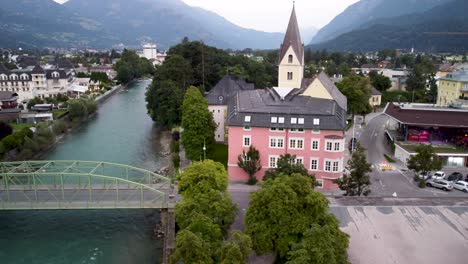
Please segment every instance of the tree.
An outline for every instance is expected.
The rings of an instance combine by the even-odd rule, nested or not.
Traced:
[[[182,134],[182,144],[184,145],[186,153],[186,157],[191,160],[195,160],[202,159],[205,155],[205,153],[210,151],[211,146],[214,142],[214,132],[216,128],[216,124],[214,123],[212,114],[208,111],[208,105],[206,100],[197,88],[192,86],[187,91],[184,97],[182,109],[182,126],[184,130]]]
[[[174,253],[171,257],[171,263],[174,264],[182,262],[184,263],[205,264],[215,263],[214,262],[210,254],[210,249],[208,244],[201,238],[199,234],[195,234],[188,230],[182,230],[177,233],[176,240],[176,244]]]
[[[371,91],[369,79],[355,74],[350,74],[349,76],[344,78],[341,82],[337,83],[337,86],[342,93],[347,97],[348,108],[348,112],[352,114],[353,118],[356,113],[361,113],[367,109],[367,105],[371,96]]]
[[[223,235],[227,234],[228,229],[234,221],[237,211],[237,205],[233,203],[228,192],[223,192],[215,190],[210,190],[203,193],[192,194],[189,196],[184,196],[184,199],[176,204],[175,215],[178,226],[182,229],[187,228],[197,216],[198,214],[202,214],[208,217],[212,222],[220,227]]]
[[[181,88],[177,84],[177,83],[171,80],[165,80],[163,81],[154,81],[149,88],[146,93],[146,99],[148,112],[152,119],[162,126],[167,128],[171,128],[181,123],[181,107],[183,100],[183,94]]]
[[[234,230],[232,233],[232,238],[224,243],[221,249],[221,254],[220,258],[222,264],[243,264],[248,262],[248,258],[251,251],[252,245],[251,238],[247,235],[238,230]]]
[[[372,71],[369,73],[370,81],[371,85],[375,87],[377,90],[381,91],[385,91],[391,87],[392,86],[392,82],[391,81],[388,77],[378,73],[376,71]]]
[[[407,161],[407,165],[408,169],[412,170],[416,173],[421,173],[425,174],[431,171],[439,171],[442,167],[442,161],[436,154],[432,145],[421,144],[416,147],[416,155],[412,155]]]
[[[70,119],[74,121],[77,120],[82,120],[86,117],[88,116],[88,111],[84,102],[82,101],[84,100],[75,99],[74,100],[70,100],[68,103],[68,109],[69,113],[68,115]]]
[[[370,179],[367,173],[372,172],[371,164],[367,162],[365,153],[365,149],[358,143],[357,148],[352,154],[351,158],[348,162],[349,175],[345,174],[340,178],[333,181],[338,185],[340,189],[345,191],[345,196],[359,196],[363,195],[366,196],[370,194]]]
[[[299,243],[301,238],[310,227],[314,224],[324,225],[326,220],[332,217],[328,212],[328,201],[324,195],[313,190],[314,182],[308,177],[298,174],[293,174],[288,177],[278,177],[272,180],[266,181],[263,185],[261,190],[251,193],[250,197],[249,208],[247,209],[245,221],[246,225],[246,232],[252,239],[253,248],[257,254],[263,254],[273,251],[281,258],[285,259],[291,249],[291,245],[295,243]]]
[[[251,184],[255,184],[256,182],[255,173],[259,171],[261,169],[260,160],[260,155],[258,150],[252,146],[250,146],[248,151],[247,152],[243,151],[243,154],[239,155],[238,158],[238,166],[241,168],[248,174],[249,178],[248,183]]]
[[[190,166],[186,168],[180,177],[178,184],[178,192],[184,196],[189,195],[193,195],[199,193],[203,193],[207,191],[214,190],[223,192],[227,190],[228,182],[228,178],[227,173],[224,167],[221,163],[210,160],[205,160],[201,162],[195,162]]]
[[[288,259],[287,264],[301,264],[305,263],[312,264],[348,264],[347,255],[347,250],[349,243],[349,236],[341,231],[340,232],[338,220],[334,216],[329,215],[327,220],[325,220],[323,225],[313,224],[304,234],[304,236],[299,243],[295,243],[288,255]]]
[[[305,176],[310,177],[315,181],[315,177],[308,174],[308,170],[301,164],[296,163],[296,155],[286,154],[280,156],[276,163],[277,167],[274,169],[270,169],[266,171],[263,180],[265,181],[269,179],[274,179],[279,176],[289,176],[295,173]]]

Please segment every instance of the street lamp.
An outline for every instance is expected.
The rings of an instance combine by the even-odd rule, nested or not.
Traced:
[[[206,143],[204,138],[203,152],[204,150],[204,161],[206,158],[206,144],[204,143]]]

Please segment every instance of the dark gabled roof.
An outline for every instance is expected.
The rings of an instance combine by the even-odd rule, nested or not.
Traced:
[[[74,66],[69,60],[65,59],[58,59],[60,60],[56,60],[55,63],[57,67],[57,68],[68,69],[73,69],[74,67]]]
[[[414,109],[402,107],[396,103],[388,103],[385,109],[384,113],[401,123],[409,125],[420,126],[443,127],[453,127],[468,128],[468,110],[462,110],[443,108],[438,109],[436,108],[430,108],[424,109],[418,108]]]
[[[5,66],[4,64],[0,64],[0,73],[7,74],[11,73],[10,72]]]
[[[255,127],[270,127],[274,125],[282,126],[288,128],[322,129],[325,130],[343,130],[346,126],[345,122],[346,114],[345,110],[339,107],[334,100],[315,98],[299,94],[300,89],[293,89],[283,100],[274,89],[256,89],[258,90],[242,91],[238,92],[229,102],[228,109],[228,124],[231,126],[240,126],[249,125]],[[271,117],[285,117],[285,124],[271,124]],[[290,124],[291,117],[304,118],[304,124]],[[313,118],[320,118],[320,125],[313,125]],[[245,123],[245,116],[251,116],[251,122]]]
[[[292,47],[298,58],[300,61],[303,57],[304,51],[304,47],[302,42],[298,25],[295,11],[295,7],[293,4],[293,7],[291,15],[286,33],[284,38],[283,43],[280,48],[279,61],[279,62],[283,59],[286,54],[286,53],[290,46]]]
[[[333,81],[323,72],[321,72],[317,77],[327,90],[330,94],[332,97],[342,109],[347,110],[347,99],[339,90],[335,85]]]
[[[209,105],[227,105],[228,100],[235,95],[238,91],[249,90],[255,90],[254,84],[248,83],[234,75],[225,75],[210,91],[206,96]]]
[[[303,78],[301,84],[301,89],[305,89],[309,87],[310,85],[314,80],[314,78]]]
[[[375,88],[375,87],[371,85],[371,95],[382,95],[382,93]]]
[[[47,70],[46,71],[46,78],[48,79],[67,79],[67,75],[65,71],[66,70],[60,69],[49,69]],[[55,72],[59,73],[59,77],[58,78],[56,77],[54,78],[52,75],[53,72]]]
[[[31,72],[33,74],[45,74],[45,72],[43,68],[39,65],[36,65]]]

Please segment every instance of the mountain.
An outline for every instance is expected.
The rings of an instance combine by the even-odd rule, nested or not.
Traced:
[[[309,40],[311,39],[317,34],[318,30],[316,27],[309,27],[307,28],[301,28],[301,38],[304,40]]]
[[[100,28],[100,24],[84,17],[77,16],[68,11],[58,4],[50,0],[16,0],[14,1],[4,1],[0,7],[0,30],[2,33],[2,38],[0,38],[0,47],[7,47],[39,48],[48,46],[55,47],[62,47],[96,45],[100,42],[106,42],[111,43],[113,40],[111,36],[105,34]],[[95,40],[98,35],[99,41]]]
[[[268,33],[240,27],[228,21],[215,13],[196,7],[189,6],[180,0],[70,0],[62,5],[50,0],[6,0],[0,6],[0,28],[2,35],[0,42],[0,47],[20,47],[27,48],[60,47],[64,48],[77,47],[109,48],[113,45],[122,43],[127,46],[139,47],[143,41],[155,41],[160,47],[167,48],[179,42],[186,36],[193,40],[201,40],[208,44],[221,48],[242,49],[246,48],[261,49],[278,48],[283,36],[283,33]]]
[[[196,7],[192,7],[179,0],[99,0],[70,0],[63,5],[77,16],[88,17],[99,22],[107,32],[111,32],[112,36],[118,36],[121,42],[132,45],[138,45],[143,41],[154,41],[165,48],[178,42],[185,36],[194,40],[202,40],[206,43],[221,48],[243,49],[249,47],[254,49],[261,48],[277,48],[281,42],[283,34],[279,33],[268,33],[240,27],[228,21],[215,13]]]
[[[423,12],[431,9],[438,5],[446,3],[453,0],[372,0],[362,0],[350,6],[319,31],[316,36],[312,39],[311,44],[315,44],[329,40],[351,31],[357,29],[371,21],[383,18],[387,18],[400,16],[419,12]]]
[[[331,40],[318,44],[309,45],[309,48],[348,51],[373,51],[388,48],[403,48],[410,49],[413,47],[417,50],[436,52],[468,52],[468,18],[465,11],[468,10],[468,1],[464,0],[453,0],[424,12],[390,18],[369,21],[366,25],[362,25],[359,29],[341,35]],[[464,34],[447,34],[442,32],[464,32]]]

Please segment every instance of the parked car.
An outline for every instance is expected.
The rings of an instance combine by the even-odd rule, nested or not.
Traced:
[[[445,180],[435,180],[433,181],[428,181],[426,184],[426,186],[431,187],[433,187],[441,189],[445,191],[451,191],[453,188],[452,183]]]
[[[465,180],[465,182],[468,182],[468,175],[467,173]]]
[[[445,172],[441,171],[437,171],[433,174],[432,178],[436,180],[439,180],[444,179],[445,175]]]
[[[453,187],[456,189],[460,190],[464,192],[468,192],[468,182],[464,181],[457,181],[453,183]]]
[[[421,179],[426,180],[431,179],[432,175],[431,172],[423,172],[417,175],[419,179]]]
[[[357,149],[357,143],[358,143],[356,138],[352,138],[349,142],[348,148],[350,152],[351,152]]]
[[[446,177],[445,179],[448,181],[453,182],[463,180],[463,175],[459,172],[453,172],[453,173]]]

